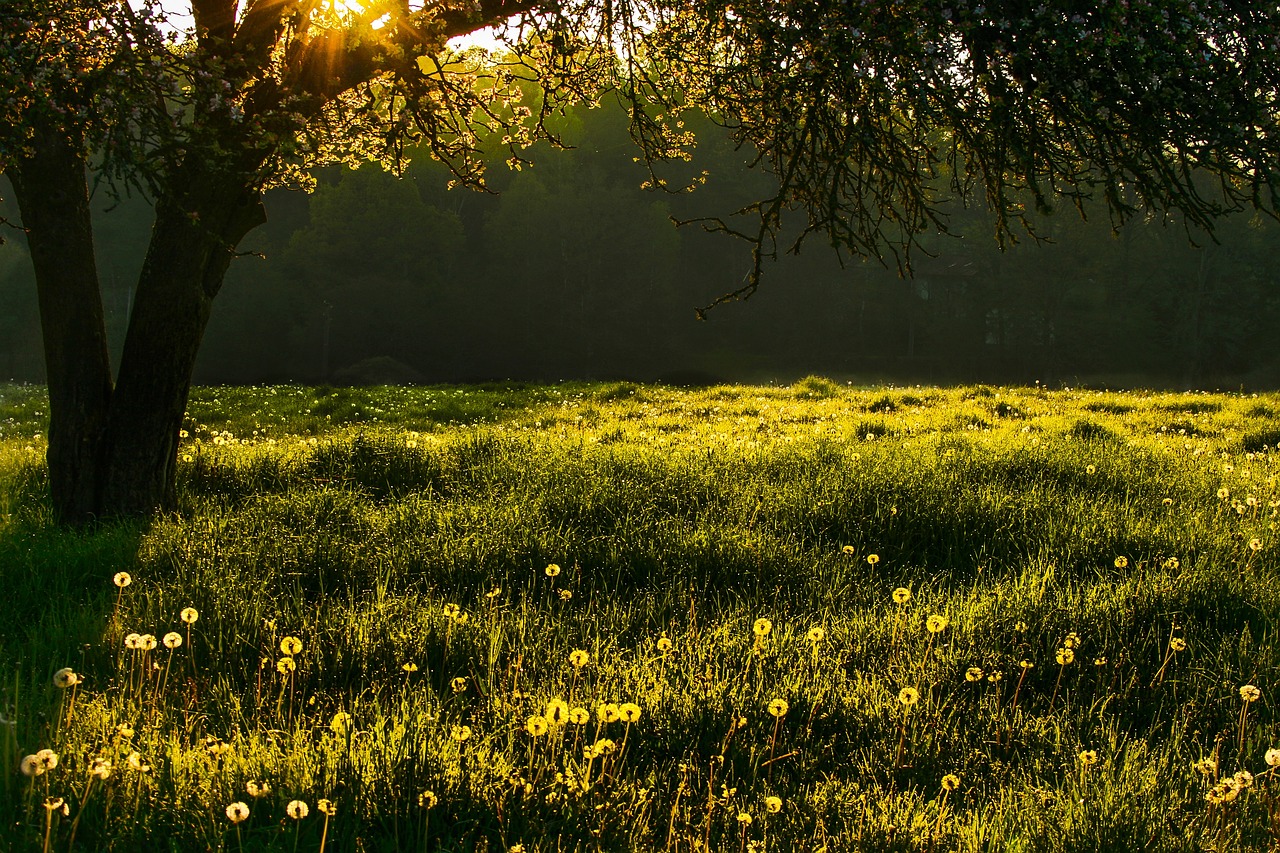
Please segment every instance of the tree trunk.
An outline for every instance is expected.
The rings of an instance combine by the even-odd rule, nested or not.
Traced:
[[[112,392],[108,346],[94,252],[85,160],[78,147],[62,133],[38,129],[31,156],[13,161],[7,173],[12,183],[26,232],[37,284],[50,408],[47,457],[51,497],[56,518],[65,523],[84,524],[98,515],[101,448]]]
[[[158,202],[152,236],[141,273],[126,336],[105,442],[106,466],[101,509],[109,515],[143,516],[176,504],[175,468],[179,435],[187,404],[195,361],[211,309],[237,245],[243,236],[266,220],[259,193],[245,190],[242,181],[193,168],[185,177],[182,191]]]

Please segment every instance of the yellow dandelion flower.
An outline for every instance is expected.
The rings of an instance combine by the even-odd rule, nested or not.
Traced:
[[[543,570],[547,577],[555,578],[561,573],[561,567],[557,564],[551,563]]]
[[[1244,685],[1239,688],[1239,693],[1243,701],[1247,703],[1251,703],[1258,700],[1261,696],[1261,692],[1259,688],[1253,685]]]
[[[121,571],[116,573],[113,577],[113,582],[117,587],[122,589],[131,584],[133,579],[128,572]]]
[[[1095,474],[1097,469],[1095,465],[1090,464],[1086,468],[1086,473],[1090,475]]]
[[[877,564],[880,560],[879,555],[874,553],[868,555],[866,559],[867,563],[873,566]]]
[[[620,711],[618,705],[614,703],[604,703],[596,707],[596,714],[597,718],[600,722],[607,723],[616,722],[620,717]]]
[[[577,725],[584,725],[589,722],[590,716],[589,712],[585,708],[579,707],[575,707],[570,709],[568,717],[570,723]]]
[[[407,662],[402,665],[401,669],[407,673],[415,672],[419,670],[419,666],[413,662]]]
[[[898,695],[898,701],[903,705],[907,707],[914,706],[919,700],[920,696],[919,692],[916,688],[908,686],[901,689]]]
[[[893,590],[892,597],[895,603],[902,605],[908,603],[912,596],[910,589],[904,587],[900,587]]]
[[[844,545],[841,550],[846,555],[852,555],[856,553],[856,549],[851,545]]]
[[[225,810],[226,817],[235,825],[242,822],[248,818],[250,811],[248,805],[241,801],[237,801],[228,805]]]
[[[1101,656],[1094,659],[1094,664],[1099,667],[1104,666],[1108,663],[1108,658],[1105,656]]]
[[[471,738],[472,734],[472,730],[470,726],[464,725],[454,725],[451,730],[451,735],[454,740],[460,743],[464,742]]]
[[[558,698],[552,698],[546,705],[543,715],[549,724],[554,725],[563,725],[569,721],[570,708],[565,700]]]
[[[926,628],[931,633],[940,633],[948,627],[949,623],[948,619],[944,616],[936,614],[932,614],[926,621]]]
[[[449,603],[444,605],[442,609],[442,615],[447,619],[452,620],[456,620],[461,613],[461,608],[456,604]]]
[[[1080,644],[1080,637],[1075,631],[1067,633],[1069,634],[1064,638],[1063,645],[1067,648],[1073,649],[1078,647]]]
[[[351,715],[343,711],[338,711],[332,716],[329,726],[330,730],[339,737],[344,736],[351,730],[353,721]]]
[[[296,670],[296,663],[294,658],[286,656],[279,659],[276,665],[277,670],[281,675],[291,673]]]
[[[271,787],[269,783],[265,781],[251,780],[246,783],[246,792],[255,799],[267,796],[271,793]]]
[[[302,642],[298,637],[292,636],[285,636],[280,643],[280,650],[284,655],[292,657],[300,653],[302,649]]]
[[[589,662],[590,658],[589,654],[585,650],[579,649],[574,649],[569,656],[569,662],[574,668],[579,669],[585,666]]]
[[[452,692],[456,693],[460,693],[465,691],[467,687],[467,678],[459,676],[452,679],[450,684]]]
[[[1057,650],[1056,657],[1057,663],[1064,666],[1074,662],[1074,652],[1072,648],[1062,647]]]
[[[1249,542],[1249,548],[1253,551],[1257,552],[1262,550],[1264,546],[1262,540],[1258,538],[1252,538]]]
[[[1224,500],[1228,498],[1230,494],[1228,487],[1223,486],[1218,490],[1217,495],[1219,498]]]
[[[642,712],[640,707],[633,702],[622,703],[619,707],[619,716],[624,722],[631,723],[636,722],[640,717]]]
[[[298,800],[292,800],[287,805],[285,809],[287,816],[294,820],[300,820],[306,817],[309,813],[309,807],[304,801]]]
[[[822,642],[825,638],[825,629],[820,626],[812,626],[806,634],[806,639],[812,644],[816,645]]]
[[[333,816],[337,810],[336,805],[330,800],[326,798],[320,798],[317,802],[317,808],[319,811],[327,816]]]
[[[1129,562],[1127,556],[1117,556],[1114,561],[1114,566],[1119,569],[1123,569],[1128,567]]]
[[[656,642],[656,647],[658,651],[664,655],[672,651],[673,645],[672,641],[667,636],[661,636]]]
[[[196,608],[188,606],[184,608],[180,611],[180,620],[189,625],[194,624],[199,618],[199,613]]]
[[[1090,767],[1094,765],[1098,762],[1098,755],[1095,750],[1089,749],[1079,753],[1078,758],[1080,763],[1085,767]]]
[[[942,776],[941,785],[943,790],[949,792],[954,791],[960,786],[960,779],[957,774],[948,774]]]
[[[549,730],[549,726],[547,720],[543,717],[539,715],[534,715],[527,718],[525,726],[525,730],[531,735],[535,737],[539,737],[545,735]]]
[[[572,590],[566,589],[561,589],[558,593],[559,600],[566,602],[571,600],[573,596]]]
[[[429,810],[435,807],[439,800],[433,791],[427,790],[421,793],[418,798],[418,803],[420,807]]]
[[[782,809],[783,803],[782,799],[776,796],[769,796],[765,798],[765,803],[766,811],[771,814],[778,814]]]
[[[1169,649],[1174,652],[1179,652],[1184,651],[1187,647],[1185,639],[1178,637],[1170,638],[1169,645]]]
[[[1002,673],[998,671],[994,671],[987,675],[988,682],[993,684],[998,682],[1003,678]]]
[[[770,634],[772,629],[772,624],[770,620],[762,617],[754,621],[753,628],[753,633],[758,637],[764,637]]]
[[[789,710],[789,704],[784,700],[780,698],[775,698],[768,703],[767,708],[768,712],[776,718],[780,718],[786,715]]]
[[[752,817],[748,812],[740,812],[737,816],[737,820],[743,827],[748,826],[752,823]]]
[[[965,675],[966,681],[970,683],[980,681],[985,677],[985,673],[981,667],[974,666],[967,668]]]
[[[1034,663],[1032,661],[1025,659],[1020,661],[1019,665],[1023,670],[1028,670],[1034,667]]]

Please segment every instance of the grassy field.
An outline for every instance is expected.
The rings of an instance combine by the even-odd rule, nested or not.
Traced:
[[[1280,560],[1276,523],[1280,396],[1136,394],[977,387],[852,389],[813,377],[789,387],[727,387],[688,392],[630,384],[357,390],[289,387],[197,390],[180,454],[180,511],[150,524],[67,533],[48,523],[42,460],[46,401],[38,388],[0,387],[0,666],[0,850],[659,851],[1232,851],[1272,849],[1280,830],[1280,730]]]

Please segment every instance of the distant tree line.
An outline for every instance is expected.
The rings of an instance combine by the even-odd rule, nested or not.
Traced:
[[[196,378],[203,383],[320,382],[338,383],[621,378],[683,382],[788,380],[812,372],[863,381],[936,382],[971,381],[1280,386],[1280,364],[1267,344],[1280,334],[1280,228],[1270,220],[1244,215],[1223,219],[1213,239],[1172,218],[1131,221],[1115,232],[1102,209],[1083,222],[1073,207],[1036,219],[1043,244],[1027,239],[1001,252],[985,209],[957,207],[949,213],[952,236],[938,237],[911,257],[912,277],[900,278],[895,263],[848,262],[811,239],[802,252],[767,266],[764,284],[751,301],[718,306],[700,323],[693,309],[739,287],[752,266],[748,250],[733,238],[671,223],[727,210],[760,195],[762,176],[745,168],[749,156],[709,123],[696,128],[700,144],[692,161],[662,175],[670,189],[709,176],[692,194],[641,189],[651,174],[634,159],[624,110],[610,103],[599,109],[576,108],[560,121],[568,150],[535,147],[532,166],[509,172],[495,151],[490,195],[448,188],[449,172],[426,157],[415,159],[401,179],[373,168],[323,171],[313,195],[277,190],[267,195],[268,224],[249,237],[248,255],[234,262],[201,349]],[[114,200],[99,192],[97,249],[112,340],[120,346],[147,237],[151,210],[143,199]],[[0,379],[43,379],[35,289],[21,234],[11,231],[0,249]]]

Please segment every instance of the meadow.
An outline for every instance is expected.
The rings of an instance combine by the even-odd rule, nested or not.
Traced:
[[[790,386],[683,390],[626,383],[377,389],[281,387],[196,389],[180,451],[179,510],[150,522],[65,531],[49,522],[42,447],[47,405],[41,388],[0,386],[0,767],[0,850],[465,851],[1243,851],[1280,845],[1280,575],[1279,396],[1005,388],[855,388],[812,377]]]

